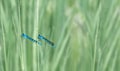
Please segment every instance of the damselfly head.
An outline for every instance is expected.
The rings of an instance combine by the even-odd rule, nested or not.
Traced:
[[[23,33],[22,36],[22,37],[27,38],[28,36],[27,35]]]
[[[38,35],[38,39],[42,39],[40,40],[44,39],[44,37],[40,35]]]

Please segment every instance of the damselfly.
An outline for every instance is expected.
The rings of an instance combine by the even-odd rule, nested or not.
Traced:
[[[27,35],[23,33],[21,36],[26,39],[32,40],[31,41],[36,43],[40,45],[42,45],[42,43],[37,41],[33,39]]]
[[[47,39],[41,35],[39,33],[38,38],[38,39],[46,41],[47,43],[54,47],[54,43]]]

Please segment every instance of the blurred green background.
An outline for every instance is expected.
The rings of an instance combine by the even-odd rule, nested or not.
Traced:
[[[0,0],[0,71],[120,71],[120,0]],[[54,42],[56,48],[52,48],[48,43],[37,39],[39,33],[48,39]],[[32,42],[32,41],[22,38],[20,34],[24,33],[28,35],[34,39],[42,43],[42,47],[37,44]]]

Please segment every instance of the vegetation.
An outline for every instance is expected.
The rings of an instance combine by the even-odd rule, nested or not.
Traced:
[[[120,0],[0,0],[0,71],[120,71],[120,16]],[[44,41],[38,39],[38,37],[39,33],[45,37],[55,43],[55,47],[53,48],[48,44]],[[21,36],[24,33],[28,35],[34,39],[42,43],[42,46],[39,45],[21,37]]]

